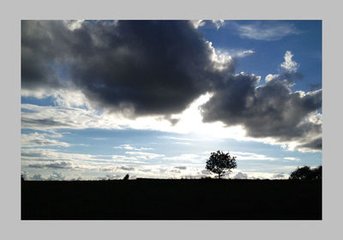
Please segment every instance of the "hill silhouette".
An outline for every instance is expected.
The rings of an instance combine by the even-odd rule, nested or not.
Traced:
[[[318,180],[235,180],[213,179],[183,179],[179,180],[165,179],[137,179],[135,180],[86,181],[22,181],[21,210],[21,219],[26,220],[110,220],[235,220],[320,220],[322,216],[322,183]]]

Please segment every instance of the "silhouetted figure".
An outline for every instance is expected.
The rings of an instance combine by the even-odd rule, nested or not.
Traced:
[[[126,174],[123,179],[124,180],[128,180],[129,178],[129,174]]]

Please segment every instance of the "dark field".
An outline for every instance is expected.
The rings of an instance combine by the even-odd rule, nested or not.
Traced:
[[[23,181],[21,192],[22,220],[112,220],[322,220],[322,186],[321,181],[261,180],[218,180],[214,179],[182,180],[174,180],[140,179],[142,180],[84,181]]]

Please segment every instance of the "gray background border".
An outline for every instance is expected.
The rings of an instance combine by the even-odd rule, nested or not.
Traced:
[[[219,237],[245,239],[321,239],[328,238],[339,239],[342,234],[339,228],[342,210],[342,193],[340,189],[342,162],[338,155],[340,140],[337,135],[342,133],[341,121],[342,115],[340,103],[342,103],[340,92],[342,81],[339,68],[342,60],[338,53],[342,54],[342,16],[339,1],[320,1],[290,0],[286,1],[268,0],[251,1],[241,0],[233,2],[216,0],[207,1],[195,0],[190,1],[136,0],[107,1],[103,0],[89,1],[48,0],[12,1],[2,0],[0,4],[1,28],[1,95],[1,161],[1,212],[0,239],[100,239],[104,238],[123,239],[210,239]],[[323,164],[324,170],[323,221],[125,221],[20,221],[20,56],[20,19],[83,19],[91,19],[280,19],[323,19],[323,25]]]

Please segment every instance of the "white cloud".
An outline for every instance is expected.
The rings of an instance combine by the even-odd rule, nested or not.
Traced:
[[[160,154],[148,152],[134,151],[128,151],[124,153],[130,155],[131,155],[137,158],[138,159],[149,160],[157,158],[160,158],[165,156],[164,154]]]
[[[68,180],[75,179],[79,176],[82,176],[82,179],[105,179],[106,175],[110,175],[114,178],[122,178],[130,170],[130,178],[141,177],[166,178],[179,178],[183,175],[187,175],[198,176],[199,170],[204,168],[203,162],[201,166],[181,163],[179,161],[171,162],[164,162],[164,155],[156,153],[129,151],[122,155],[99,155],[59,152],[53,149],[44,149],[34,148],[30,149],[22,149],[22,172],[30,172],[28,179],[46,180],[53,179],[64,179]],[[64,174],[59,178],[54,172]],[[157,163],[155,159],[162,160]],[[59,172],[56,172],[58,168]]]
[[[229,70],[231,70],[233,66],[233,59],[227,51],[219,50],[214,48],[212,42],[208,41],[206,41],[206,42],[211,53],[210,57],[213,63],[213,68],[220,71]]]
[[[69,143],[57,140],[51,138],[59,138],[63,136],[61,134],[51,133],[41,133],[33,132],[35,133],[26,134],[22,134],[21,137],[21,143],[22,147],[31,147],[29,148],[36,147],[53,147],[51,146],[58,147],[69,147],[70,145]]]
[[[285,160],[295,161],[299,161],[301,159],[294,157],[284,157]]]
[[[123,123],[120,118],[110,114],[97,112],[95,109],[85,109],[77,107],[55,106],[41,106],[29,104],[22,104],[22,128],[27,128],[39,130],[68,128],[69,129],[101,128],[112,129],[121,129],[120,123]]]
[[[151,166],[158,163],[164,166],[173,167],[171,166],[177,167],[181,165],[179,164],[190,166],[203,168],[206,160],[208,157],[208,152],[199,154],[188,153],[184,153],[176,155],[167,155],[159,153],[146,152],[136,151],[127,151],[123,154],[119,155],[113,155],[112,158],[117,163],[140,164],[147,165]]]
[[[217,30],[224,26],[225,25],[225,21],[221,19],[217,19],[219,20],[212,20],[213,24],[216,26]]]
[[[112,155],[112,159],[116,162],[114,163],[119,163],[136,164],[145,164],[146,162],[146,160],[145,162],[143,158],[143,160],[136,156],[122,155]]]
[[[129,150],[134,150],[134,147],[130,146],[132,145],[126,144],[122,144],[122,145],[114,147],[115,148]]]
[[[54,171],[47,180],[49,180],[60,181],[65,180],[65,176],[62,174],[58,172],[56,172]]]
[[[72,108],[73,107],[81,107],[89,109],[91,107],[90,103],[84,94],[79,90],[58,90],[53,93],[53,96],[55,100],[56,105]]]
[[[308,121],[312,123],[322,125],[322,114],[318,112],[314,112],[308,116]],[[303,95],[305,96],[308,94]]]
[[[197,29],[206,25],[210,25],[214,26],[217,30],[224,26],[225,25],[225,21],[221,19],[216,19],[214,20],[191,20],[191,22],[194,28]]]
[[[191,20],[191,22],[194,28],[197,29],[200,27],[204,26],[205,25],[205,21],[203,20]]]
[[[234,152],[230,152],[231,157],[232,156],[236,156],[237,158],[237,160],[276,160],[278,159],[274,157],[270,157],[263,154],[258,154],[249,152],[245,152],[233,151]]]
[[[239,172],[232,178],[237,179],[248,179],[248,175],[245,173]]]
[[[298,34],[299,32],[293,25],[286,23],[278,23],[278,24],[266,22],[258,22],[254,24],[236,24],[236,28],[240,37],[245,38],[257,40],[261,40],[270,41],[278,40],[284,37],[291,35]]]
[[[205,162],[208,157],[207,155],[203,154],[192,154],[189,153],[185,154],[181,154],[179,155],[167,156],[162,159],[172,164],[174,163],[179,164],[196,164],[194,165],[200,164],[204,165]]]
[[[165,135],[166,136],[158,136],[159,139],[164,139],[178,141],[184,142],[189,143],[187,142],[202,141],[199,139],[191,138],[181,137],[177,137]]]
[[[208,156],[205,152],[201,154],[183,154],[171,156],[158,156],[156,154],[152,155],[146,152],[139,153],[135,152],[128,153],[121,155],[97,155],[57,152],[52,149],[24,149],[22,165],[22,171],[31,173],[28,179],[33,179],[33,175],[40,175],[39,179],[49,179],[54,170],[59,169],[59,173],[63,173],[62,177],[68,180],[75,179],[80,175],[84,179],[96,179],[105,178],[107,174],[115,178],[122,178],[130,170],[130,179],[137,177],[170,178],[183,178],[187,177],[196,178],[206,177],[212,174],[204,169],[205,165],[205,161]],[[293,170],[294,166],[288,166],[286,167],[278,167],[269,172],[270,169],[266,169],[266,172],[261,172],[254,170],[235,169],[229,176],[234,176],[243,178],[247,175],[251,178],[273,178],[276,173]],[[157,157],[158,161],[148,161],[152,158]],[[30,166],[39,166],[35,168],[30,168]],[[240,172],[243,174],[238,174]]]
[[[86,154],[72,153],[68,153],[60,151],[55,150],[57,149],[36,148],[22,148],[21,154],[22,156],[22,160],[34,160],[34,159],[38,160],[67,161],[75,160],[78,161],[92,160],[96,160],[95,155]]]
[[[265,81],[268,82],[278,78],[279,76],[279,74],[269,74],[265,77]]]
[[[69,30],[73,31],[77,29],[81,28],[84,21],[85,20],[65,20],[64,22],[66,26],[67,26]]]
[[[113,148],[120,149],[128,150],[137,151],[148,151],[153,150],[153,148],[141,147],[135,147],[129,144],[121,144],[123,145],[116,146]]]
[[[250,56],[256,53],[255,52],[255,51],[251,49],[232,49],[228,50],[229,55],[234,58],[242,58]]]
[[[282,64],[280,65],[283,70],[290,73],[294,73],[297,72],[298,68],[299,68],[299,64],[292,59],[294,55],[293,55],[291,51],[286,51],[284,57],[284,62],[280,63]]]

